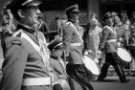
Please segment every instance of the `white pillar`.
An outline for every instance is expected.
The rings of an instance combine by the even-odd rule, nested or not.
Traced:
[[[88,0],[88,12],[90,16],[91,13],[95,13],[99,18],[99,14],[100,12],[99,13],[100,5],[99,7],[100,3],[100,0]]]

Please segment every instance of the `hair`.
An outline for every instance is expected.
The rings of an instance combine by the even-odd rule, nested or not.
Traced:
[[[56,15],[55,20],[63,19],[59,16],[57,16]]]
[[[98,19],[97,14],[95,13],[91,13],[88,18],[90,19],[94,18]]]
[[[62,86],[60,84],[56,84],[53,86],[53,90],[63,90]]]
[[[65,49],[61,46],[58,46],[53,49],[55,51],[60,51]]]
[[[124,12],[121,12],[121,21],[125,24],[127,22],[128,18],[127,12],[126,11],[122,11]]]

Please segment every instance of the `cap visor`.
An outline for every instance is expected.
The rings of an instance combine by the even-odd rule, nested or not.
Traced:
[[[81,12],[79,11],[73,11],[70,13],[78,14]]]
[[[24,6],[39,6],[41,3],[41,1],[33,1],[28,3]]]

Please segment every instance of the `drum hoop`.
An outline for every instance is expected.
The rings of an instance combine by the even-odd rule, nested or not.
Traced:
[[[83,55],[83,62],[85,66],[93,75],[97,75],[97,77],[100,73],[101,72],[97,63],[95,62],[89,57],[85,55],[84,57]],[[92,68],[94,71],[95,67],[94,70],[92,67],[91,70],[88,66],[88,62],[87,64],[85,59],[89,60],[87,59],[91,60],[92,64],[95,65],[96,69],[96,72],[92,71]],[[90,62],[89,61],[89,63],[90,63]],[[90,65],[89,64],[89,66],[90,66]]]
[[[132,57],[128,50],[124,49],[126,48],[120,47],[118,48],[117,49],[117,54],[120,58],[121,59],[126,62],[131,62],[132,61]],[[129,54],[125,57],[127,57],[131,58],[127,61],[128,60],[124,60],[126,59],[122,57],[118,51],[118,49],[121,49],[127,53],[125,54]]]

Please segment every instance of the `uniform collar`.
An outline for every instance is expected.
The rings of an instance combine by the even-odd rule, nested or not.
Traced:
[[[53,55],[51,55],[51,59],[52,58],[56,60],[59,58]]]
[[[34,35],[38,32],[34,32],[36,31],[31,27],[29,27],[29,26],[24,24],[18,23],[17,28],[17,30],[21,29],[35,42],[38,46],[39,44],[38,40],[37,35]]]
[[[35,31],[34,28],[33,28],[29,26],[24,24],[18,23],[17,28],[18,29],[22,29],[27,32],[32,33],[36,32]]]
[[[68,21],[76,25],[79,25],[75,20],[71,19],[68,20]]]

